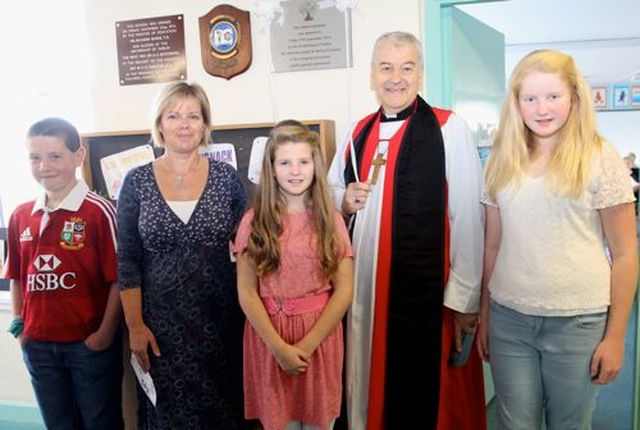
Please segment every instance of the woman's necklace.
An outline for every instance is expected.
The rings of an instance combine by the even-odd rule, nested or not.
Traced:
[[[185,173],[179,174],[173,170],[173,169],[170,165],[166,156],[163,159],[165,164],[167,168],[174,176],[175,184],[179,192],[180,191],[184,190],[184,181],[185,177],[198,168],[201,156],[198,155],[196,161],[189,167]]]

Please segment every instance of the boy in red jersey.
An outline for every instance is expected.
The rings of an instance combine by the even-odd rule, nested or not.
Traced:
[[[8,255],[5,278],[10,279],[13,319],[9,332],[20,341],[24,360],[47,429],[66,429],[77,428],[113,430],[123,428],[121,397],[122,370],[121,341],[118,335],[122,312],[116,284],[116,232],[115,209],[109,201],[90,191],[87,185],[76,178],[76,169],[82,165],[85,154],[78,132],[72,124],[60,118],[46,118],[32,125],[27,134],[27,148],[33,177],[45,189],[42,196],[17,207],[11,216],[8,227]]]

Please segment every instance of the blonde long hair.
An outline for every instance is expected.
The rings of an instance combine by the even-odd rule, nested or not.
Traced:
[[[338,242],[335,236],[334,208],[326,178],[326,170],[322,156],[319,135],[300,122],[292,120],[278,122],[271,132],[267,142],[263,159],[259,185],[256,190],[253,203],[254,217],[252,221],[252,230],[245,252],[254,261],[258,276],[264,276],[279,269],[281,253],[279,239],[283,232],[283,215],[287,209],[287,204],[278,186],[273,166],[277,147],[287,143],[310,145],[314,166],[314,178],[306,196],[306,206],[312,211],[317,237],[317,249],[323,274],[328,278],[336,272],[339,263]]]
[[[591,94],[591,89],[576,66],[572,57],[556,50],[536,50],[524,57],[516,66],[512,74],[509,85],[509,93],[503,104],[500,123],[486,167],[485,174],[486,185],[490,197],[495,200],[498,193],[512,183],[519,185],[526,171],[530,152],[534,146],[533,133],[526,127],[519,108],[519,99],[523,80],[532,72],[555,73],[567,84],[571,91],[571,110],[566,122],[560,131],[558,143],[555,147],[545,180],[548,187],[555,194],[573,198],[577,198],[586,188],[591,177],[595,155],[601,150],[603,139],[597,130],[594,109]]]

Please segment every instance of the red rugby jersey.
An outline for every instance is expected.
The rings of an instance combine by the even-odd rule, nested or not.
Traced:
[[[116,253],[116,210],[109,201],[89,190],[85,182],[79,182],[57,209],[50,211],[44,206],[44,196],[18,206],[11,216],[8,227],[8,255],[5,278],[21,280],[22,285],[24,334],[30,338],[41,341],[81,341],[97,329],[101,322],[108,299],[111,284],[116,281],[117,272]]]

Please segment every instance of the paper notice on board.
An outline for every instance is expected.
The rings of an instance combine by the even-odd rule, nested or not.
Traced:
[[[252,183],[257,184],[259,183],[260,176],[262,167],[262,163],[268,137],[260,136],[254,139],[251,151],[248,170],[247,174],[248,178]]]
[[[132,352],[131,357],[131,363],[132,367],[140,385],[143,390],[147,395],[151,402],[155,406],[156,404],[157,396],[155,386],[150,374],[142,369],[136,357]]]
[[[155,156],[151,145],[142,145],[105,157],[100,160],[103,175],[109,199],[116,200],[118,197],[122,182],[127,172],[133,168],[155,160]]]
[[[210,144],[205,148],[200,148],[199,153],[206,156],[208,158],[217,161],[225,162],[233,166],[237,171],[237,158],[234,145],[230,143],[213,143],[215,144]]]

